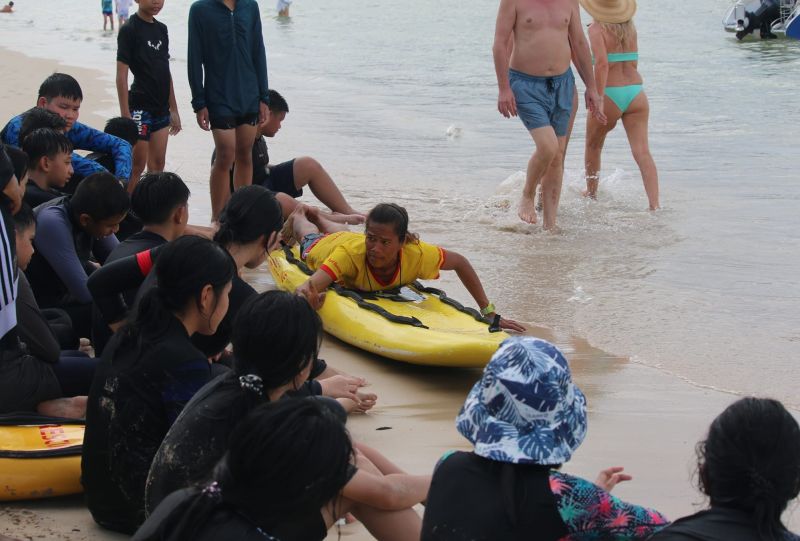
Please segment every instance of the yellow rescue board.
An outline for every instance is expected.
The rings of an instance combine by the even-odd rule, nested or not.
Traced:
[[[83,491],[80,482],[81,464],[81,452],[85,426],[78,424],[73,425],[61,424],[0,426],[0,501],[34,499],[75,494]]]
[[[436,295],[421,292],[411,288],[425,299],[420,301],[400,301],[382,298],[365,300],[382,308],[394,315],[417,318],[426,328],[392,322],[379,314],[358,306],[355,300],[340,295],[331,289],[327,291],[326,298],[319,312],[325,330],[348,344],[391,359],[421,365],[461,367],[484,367],[502,341],[509,336],[504,332],[489,333],[487,324],[441,301]],[[293,291],[309,277],[296,265],[288,261],[284,252],[279,250],[271,253],[270,270],[276,283],[282,290]],[[296,246],[292,251],[295,258],[299,258]]]

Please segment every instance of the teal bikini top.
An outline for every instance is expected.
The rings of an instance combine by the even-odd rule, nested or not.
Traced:
[[[607,53],[607,59],[609,63],[621,62],[628,61],[637,61],[639,56],[638,52],[625,52],[621,53]]]

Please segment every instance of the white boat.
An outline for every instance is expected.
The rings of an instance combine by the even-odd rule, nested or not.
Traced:
[[[741,40],[758,30],[761,38],[766,39],[773,38],[784,35],[800,40],[800,0],[739,0],[731,6],[723,20],[725,30],[736,33],[737,38]]]

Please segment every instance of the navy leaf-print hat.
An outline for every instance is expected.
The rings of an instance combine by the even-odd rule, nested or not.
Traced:
[[[569,366],[563,354],[553,345],[546,341],[530,337],[512,337],[503,342],[486,367],[482,377],[472,388],[456,420],[457,430],[475,446],[475,453],[486,458],[503,462],[555,465],[567,462],[585,437],[587,429],[586,397],[572,381]]]

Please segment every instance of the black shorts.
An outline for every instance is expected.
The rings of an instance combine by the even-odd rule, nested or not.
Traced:
[[[209,115],[209,120],[211,129],[218,129],[225,130],[234,129],[241,125],[248,125],[255,126],[258,121],[259,113],[250,113],[240,116],[219,116]]]
[[[295,184],[294,173],[294,159],[274,165],[267,165],[269,173],[262,181],[261,185],[274,192],[280,192],[285,193],[294,198],[302,196],[303,192],[302,188],[297,188]]]
[[[62,397],[60,384],[50,365],[30,355],[24,347],[20,347],[13,350],[0,352],[0,413],[7,413],[17,411],[35,411],[38,404],[45,401]]]

